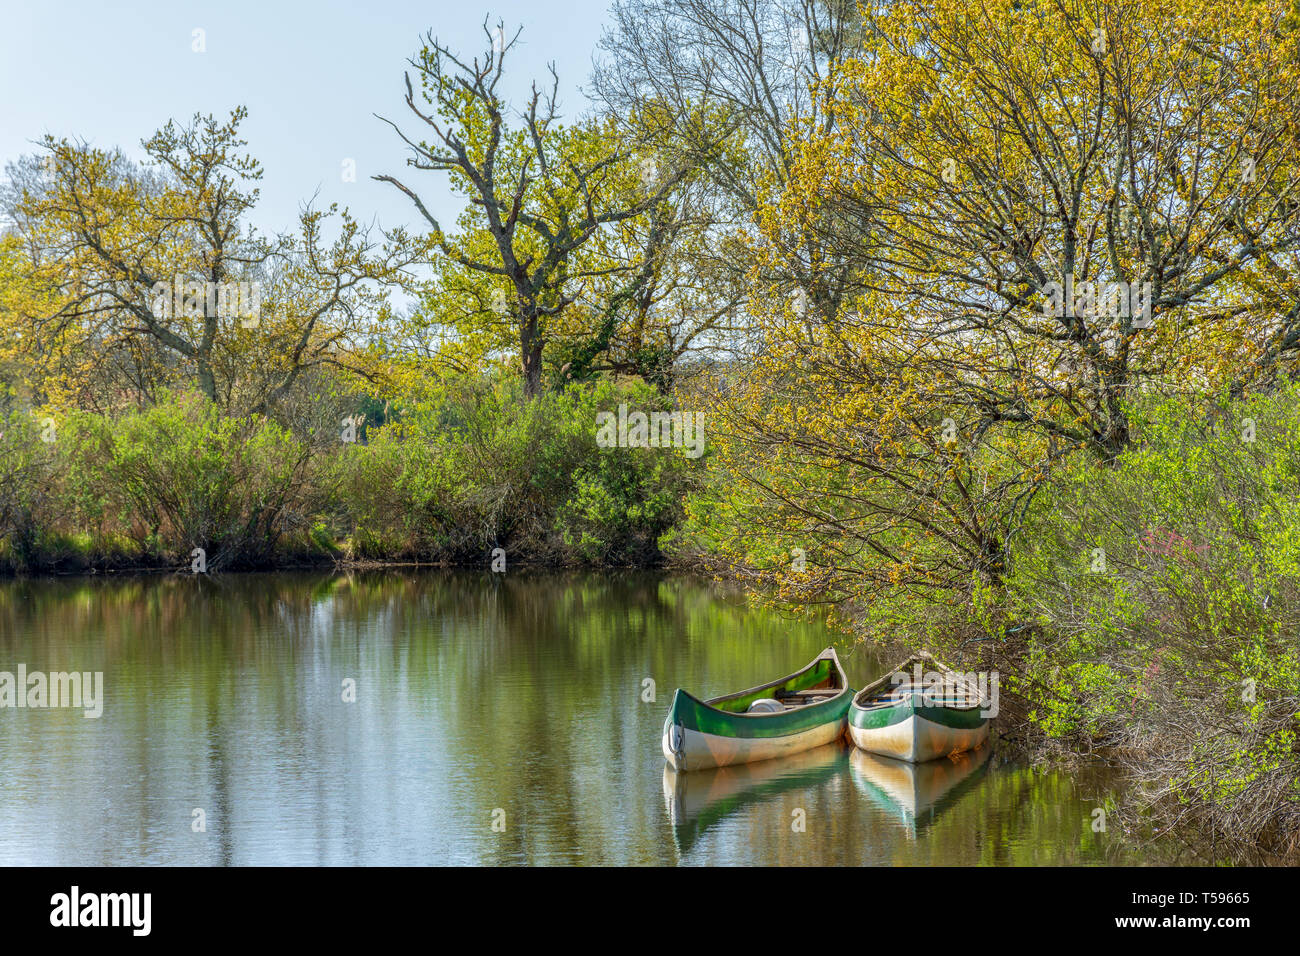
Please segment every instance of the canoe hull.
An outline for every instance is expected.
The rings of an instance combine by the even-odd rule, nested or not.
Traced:
[[[718,735],[669,724],[662,737],[662,746],[665,757],[673,770],[680,772],[714,768],[784,757],[831,743],[844,735],[845,723],[842,718],[802,731],[775,737],[743,737]],[[677,733],[681,735],[679,748],[673,747]]]
[[[865,751],[915,763],[923,762],[976,749],[988,741],[988,719],[981,719],[973,726],[952,726],[933,718],[933,714],[925,715],[907,703],[894,709],[907,712],[894,715],[898,718],[881,726],[864,726],[863,711],[855,707],[850,714],[848,732],[854,744]]]

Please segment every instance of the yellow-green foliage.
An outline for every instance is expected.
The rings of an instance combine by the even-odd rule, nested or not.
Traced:
[[[1139,402],[1130,410],[1139,429],[1136,445],[1110,468],[1080,459],[1060,471],[1018,534],[1008,597],[1021,617],[1034,625],[1026,669],[1011,686],[1034,702],[1029,717],[1049,735],[1106,744],[1133,755],[1178,800],[1249,816],[1237,826],[1276,824],[1278,813],[1300,811],[1300,761],[1295,744],[1300,700],[1300,567],[1296,557],[1300,542],[1300,387],[1290,384],[1238,401],[1201,404],[1183,399]],[[1257,819],[1247,810],[1280,794],[1283,800]]]

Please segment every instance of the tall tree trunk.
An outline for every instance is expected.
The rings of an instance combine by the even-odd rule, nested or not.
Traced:
[[[207,357],[199,356],[198,360],[198,385],[201,392],[210,402],[217,403],[217,390],[214,373]]]
[[[539,332],[538,316],[534,313],[522,318],[520,339],[521,359],[525,396],[531,400],[542,392],[542,356],[544,341]]]

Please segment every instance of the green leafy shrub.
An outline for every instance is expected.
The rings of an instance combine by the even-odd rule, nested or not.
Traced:
[[[664,400],[644,385],[584,384],[524,402],[516,382],[464,382],[406,410],[402,421],[369,431],[367,444],[346,448],[333,466],[343,520],[350,528],[354,557],[401,558],[481,565],[492,548],[554,562],[649,563],[657,558],[657,538],[676,520],[691,471],[691,461],[675,448],[599,448],[596,439],[596,415],[623,402],[640,409],[665,408]]]
[[[58,549],[56,529],[60,518],[56,496],[51,493],[58,474],[57,452],[51,439],[56,433],[52,420],[39,418],[31,412],[13,409],[0,418],[0,570],[23,570],[48,564],[52,553]]]
[[[63,426],[59,445],[68,502],[83,526],[123,535],[134,542],[140,553],[188,563],[192,549],[203,548],[209,571],[231,566],[253,566],[268,563],[285,531],[306,533],[310,526],[310,450],[278,424],[263,417],[227,418],[197,397],[183,397],[113,419],[91,414],[73,414]]]
[[[1300,826],[1300,751],[1296,736],[1300,694],[1300,390],[1291,385],[1275,393],[1201,409],[1180,398],[1140,403],[1131,412],[1140,426],[1139,441],[1110,468],[1078,459],[1057,474],[1017,537],[1009,597],[1034,634],[1013,688],[1032,702],[1029,717],[1046,735],[1087,748],[1100,745],[1127,762],[1146,785],[1142,791],[1150,807],[1205,824],[1221,839],[1240,845],[1263,844]]]

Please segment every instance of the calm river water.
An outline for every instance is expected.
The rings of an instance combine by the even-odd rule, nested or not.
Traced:
[[[0,864],[1055,864],[1140,862],[1114,835],[1092,832],[1092,813],[1109,792],[1103,776],[1050,772],[1006,762],[997,754],[915,770],[835,745],[788,760],[674,778],[659,751],[663,717],[677,685],[709,696],[760,683],[798,668],[835,639],[818,624],[791,621],[696,581],[645,574],[616,576],[383,572],[347,575],[281,573],[200,578],[168,576],[0,582],[0,672],[103,672],[102,716],[71,709],[0,708]],[[860,649],[845,661],[856,687],[885,669]]]

